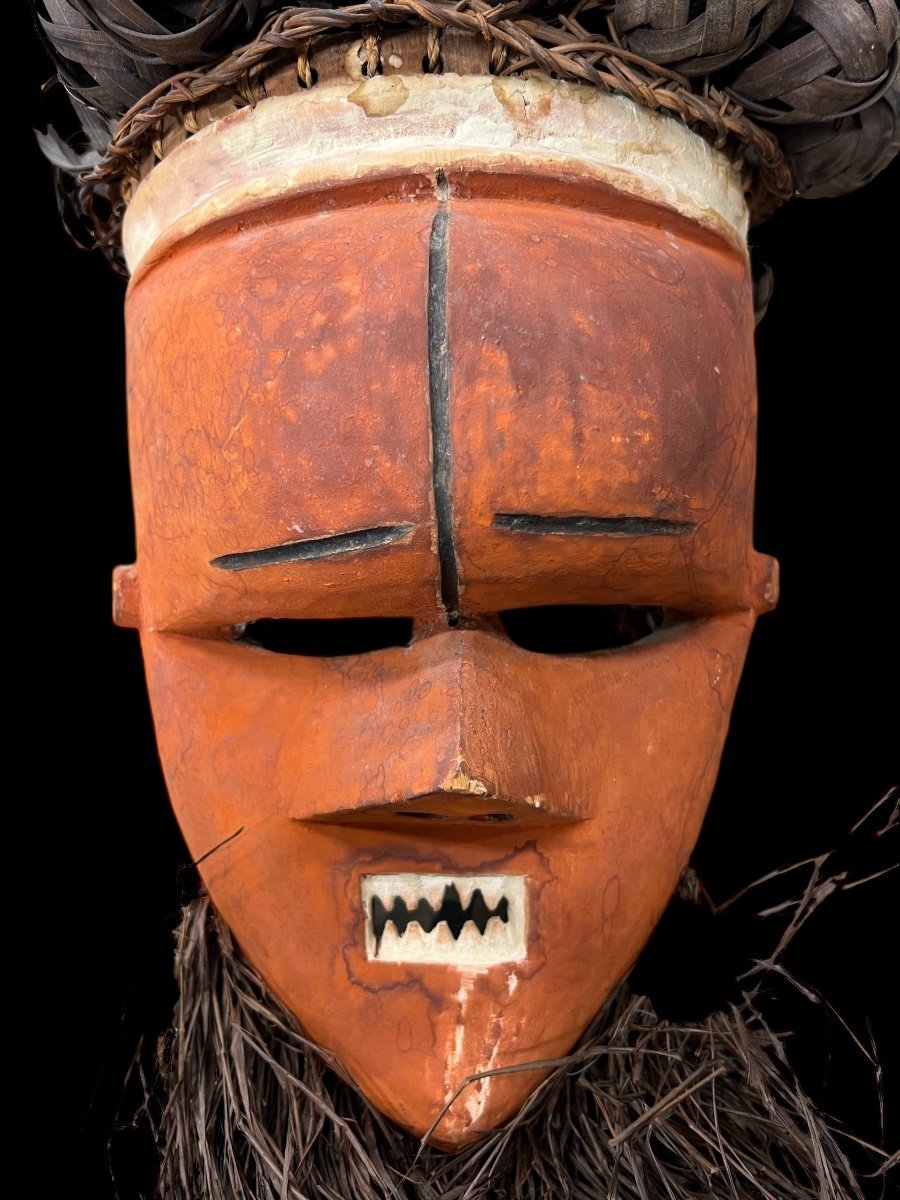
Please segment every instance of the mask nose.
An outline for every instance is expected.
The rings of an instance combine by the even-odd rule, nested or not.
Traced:
[[[351,807],[321,813],[311,819],[342,824],[386,824],[418,833],[436,832],[450,825],[482,834],[495,829],[568,823],[584,817],[552,783],[552,756],[547,753],[539,703],[522,671],[521,652],[504,638],[484,631],[447,630],[418,642],[419,677],[427,682],[420,710],[403,713],[405,723],[416,728],[416,737],[405,739],[402,754],[386,756],[378,780],[378,795],[364,793]]]

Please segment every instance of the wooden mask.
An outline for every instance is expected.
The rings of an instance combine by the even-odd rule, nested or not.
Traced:
[[[127,219],[130,432],[138,543],[137,565],[117,572],[117,620],[140,628],[162,763],[177,815],[213,900],[251,961],[312,1038],[334,1052],[372,1101],[405,1128],[455,1147],[513,1113],[542,1078],[542,1069],[483,1074],[565,1054],[639,953],[683,871],[705,814],[754,617],[775,602],[774,563],[751,549],[755,419],[753,316],[740,185],[730,164],[684,127],[615,98],[544,80],[442,75],[336,84],[269,100],[213,124],[167,156],[138,189]]]

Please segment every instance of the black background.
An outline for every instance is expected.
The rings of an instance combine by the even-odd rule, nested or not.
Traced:
[[[33,1104],[64,1111],[69,1196],[74,1194],[73,1156],[79,1155],[85,1197],[106,1200],[105,1144],[123,1078],[141,1032],[165,1021],[171,1003],[170,934],[181,899],[193,893],[194,878],[167,802],[155,751],[136,634],[110,625],[110,570],[134,556],[125,434],[122,288],[100,257],[72,246],[56,218],[50,174],[32,144],[27,118],[22,123],[16,217],[7,229],[10,254],[24,263],[12,287],[12,322],[23,330],[6,351],[14,383],[7,382],[7,474],[24,473],[10,509],[17,587],[7,592],[7,649],[21,652],[25,666],[15,693],[25,733],[7,752],[24,767],[23,808],[38,906],[50,919],[20,920],[31,1014],[44,1067],[32,1069]],[[782,561],[782,601],[754,635],[719,779],[694,862],[717,901],[774,867],[838,845],[841,864],[859,875],[885,862],[884,840],[846,839],[847,830],[898,780],[898,529],[896,412],[898,404],[897,240],[900,176],[896,165],[862,192],[836,201],[792,202],[750,238],[775,272],[775,295],[758,335],[760,426],[756,546]],[[897,939],[897,888],[884,877],[829,902],[795,943],[790,968],[825,994],[865,1042],[875,1036],[886,1069],[885,1097],[896,1143],[898,1061],[889,1049]],[[664,1012],[695,1016],[732,994],[735,969],[772,944],[768,929],[738,917],[712,924],[676,905],[648,957],[642,978]],[[786,1000],[775,1016],[797,1031],[791,1043],[804,1086],[865,1139],[881,1138],[873,1072],[823,1008]],[[38,84],[48,71],[33,38],[24,61],[33,124],[39,122]]]

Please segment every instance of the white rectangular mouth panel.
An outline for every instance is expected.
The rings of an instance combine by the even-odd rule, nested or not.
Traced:
[[[519,875],[459,875],[401,873],[362,876],[361,896],[365,917],[365,938],[367,959],[384,962],[437,963],[463,966],[487,966],[526,958],[525,921],[525,879]]]

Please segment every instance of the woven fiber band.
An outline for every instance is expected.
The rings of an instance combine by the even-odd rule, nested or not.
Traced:
[[[96,240],[109,251],[116,242],[129,187],[145,173],[147,152],[162,153],[162,134],[173,119],[185,129],[185,136],[197,129],[197,113],[206,104],[226,100],[232,106],[252,105],[266,96],[266,77],[290,59],[296,60],[296,87],[303,88],[316,85],[315,50],[329,34],[354,33],[364,41],[363,77],[389,70],[381,45],[393,27],[457,31],[490,47],[488,71],[500,75],[534,72],[591,85],[606,92],[622,94],[648,108],[675,116],[734,160],[747,163],[748,203],[754,220],[762,220],[793,192],[792,177],[776,139],[748,118],[740,105],[713,86],[695,93],[687,79],[667,67],[654,64],[622,46],[610,19],[608,38],[587,32],[572,15],[560,14],[556,25],[522,12],[519,2],[492,6],[478,0],[453,5],[435,0],[404,0],[398,3],[369,2],[342,9],[302,8],[279,13],[264,24],[256,39],[208,68],[182,72],[159,84],[123,116],[101,161],[83,179],[81,202],[94,221]],[[440,38],[436,38],[421,64],[423,73],[442,70]],[[94,201],[101,187],[109,200],[108,212],[100,214]]]

